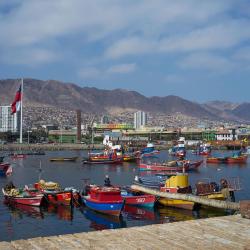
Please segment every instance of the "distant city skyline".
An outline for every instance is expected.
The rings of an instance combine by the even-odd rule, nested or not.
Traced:
[[[178,0],[132,1],[64,0],[48,1],[1,0],[0,5],[0,31],[2,35],[0,42],[0,79],[25,77],[46,80],[50,79],[73,83],[82,87],[87,86],[102,89],[112,89],[119,88],[137,91],[146,96],[160,96],[175,95],[193,101],[201,103],[214,100],[228,101],[237,103],[250,101],[249,95],[250,87],[250,8],[249,1],[245,0],[235,1],[231,0],[209,1],[191,0],[183,1]]]

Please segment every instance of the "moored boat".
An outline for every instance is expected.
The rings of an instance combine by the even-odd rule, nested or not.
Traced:
[[[122,199],[121,192],[120,188],[112,187],[107,187],[91,186],[90,188],[89,195],[82,198],[86,206],[98,212],[111,215],[118,216],[120,215],[124,204],[124,200]]]
[[[248,159],[247,155],[241,155],[239,156],[223,157],[211,157],[207,158],[206,162],[209,163],[213,163],[217,164],[221,163],[228,164],[243,164],[247,162],[247,157]]]
[[[53,161],[73,161],[73,162],[77,160],[79,158],[77,157],[57,157],[55,158],[51,158],[48,160]]]
[[[2,191],[6,201],[7,202],[11,204],[15,204],[15,203],[32,206],[40,206],[42,202],[44,195],[40,193],[38,193],[34,194],[29,192],[24,189],[18,189],[13,186],[13,184],[9,185],[6,185],[5,188],[2,188]]]
[[[129,188],[123,188],[121,192],[122,197],[124,200],[126,205],[142,206],[149,207],[154,207],[156,201],[156,197],[154,195],[144,194],[140,192],[136,192],[132,190]]]
[[[7,176],[11,175],[12,171],[12,166],[8,163],[2,163],[4,162],[0,163],[0,176]]]
[[[122,158],[117,159],[113,159],[109,160],[111,159],[95,160],[91,160],[87,158],[82,160],[83,164],[118,164],[122,163]]]
[[[80,196],[79,191],[71,187],[69,188],[61,189],[58,183],[52,182],[45,182],[44,180],[40,180],[39,182],[34,184],[35,191],[37,191],[43,193],[48,203],[59,205],[64,205],[69,206],[74,204],[78,205],[79,203]],[[32,191],[32,188],[28,190]]]
[[[177,172],[188,171],[195,170],[201,165],[203,161],[198,161],[192,162],[184,160],[185,161],[174,161],[163,163],[149,163],[151,164],[144,163],[140,163],[138,167],[139,167],[139,170],[144,171],[158,171]]]
[[[10,157],[13,159],[25,159],[26,158],[26,154],[14,154]]]
[[[184,173],[180,173],[182,174],[177,174],[174,176],[172,176],[166,180],[164,187],[161,187],[160,190],[161,192],[178,193],[184,193],[189,194],[187,193],[192,193],[192,188],[189,186],[188,175]],[[193,202],[183,200],[173,199],[163,198],[159,198],[158,202],[163,205],[166,206],[180,208],[191,210],[193,210],[194,204]]]
[[[175,145],[171,148],[170,148],[168,152],[169,152],[169,155],[175,156],[180,158],[184,158],[186,155],[185,143],[185,139],[184,137],[180,137],[177,143],[177,145]]]
[[[140,151],[140,155],[141,159],[143,157],[149,157],[157,155],[161,152],[160,151],[155,149],[154,145],[152,143],[148,143],[147,146]]]

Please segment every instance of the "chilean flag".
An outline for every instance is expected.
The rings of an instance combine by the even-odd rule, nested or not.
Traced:
[[[12,114],[17,113],[15,112],[20,111],[21,106],[22,90],[21,84],[17,92],[16,93],[15,98],[11,106]]]

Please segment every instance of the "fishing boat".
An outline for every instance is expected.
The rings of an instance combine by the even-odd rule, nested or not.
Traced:
[[[225,163],[232,164],[230,163],[234,163],[238,164],[236,163],[240,164],[243,164],[247,162],[247,157],[248,159],[247,155],[240,155],[242,156],[237,156],[227,157]]]
[[[168,152],[169,152],[169,156],[170,155],[182,158],[186,156],[185,142],[185,138],[184,137],[180,137],[178,141],[177,140],[177,145],[175,145],[171,148],[170,148]]]
[[[121,191],[121,195],[124,200],[126,205],[142,206],[147,207],[154,207],[156,201],[156,197],[154,195],[144,194],[140,192],[136,192],[131,189],[127,187],[126,188],[124,187]]]
[[[74,162],[79,158],[77,157],[58,157],[56,158],[51,158],[48,160],[53,161],[61,161],[59,162],[64,161],[69,161]]]
[[[26,154],[20,154],[22,153],[18,154],[14,153],[15,154],[11,155],[11,159],[15,159],[13,160],[18,159],[25,159],[26,158]]]
[[[224,163],[225,164],[245,164],[247,161],[247,157],[248,159],[247,155],[242,155],[238,156],[224,157],[211,157],[207,158],[206,162],[209,163],[220,164]]]
[[[37,191],[43,193],[48,203],[59,205],[64,205],[69,206],[75,204],[77,205],[79,203],[80,197],[79,191],[73,188],[73,187],[61,189],[59,184],[55,182],[45,182],[44,180],[40,180],[40,181],[34,184],[34,189],[31,188],[28,190],[33,191]]]
[[[211,145],[207,143],[202,143],[204,144],[200,144],[197,150],[192,151],[193,154],[196,154],[206,156],[210,155],[212,150],[211,149]]]
[[[140,163],[138,167],[139,167],[139,170],[144,171],[158,171],[177,172],[188,171],[197,170],[199,166],[203,163],[203,160],[192,162],[185,160],[183,161],[172,161],[165,163],[153,163],[147,164],[149,163]]]
[[[124,162],[133,162],[137,160],[135,154],[131,153],[124,153],[122,156],[123,163]]]
[[[12,171],[12,167],[9,163],[5,163],[3,162],[1,163],[0,164],[0,176],[7,176],[11,175]]]
[[[82,160],[83,164],[118,164],[122,163],[122,158],[117,159],[113,159],[109,160],[111,159],[99,160],[91,160],[87,158]]]
[[[157,155],[161,152],[160,151],[155,149],[154,144],[152,143],[148,143],[147,146],[140,151],[140,155],[141,159],[143,157],[149,157]]]
[[[18,190],[12,183],[8,185],[6,185],[3,189],[2,187],[2,192],[5,198],[6,202],[13,204],[17,203],[20,204],[32,206],[40,206],[44,197],[44,195],[40,193],[31,193],[28,191],[27,190],[18,188]]]
[[[124,203],[124,201],[121,195],[121,191],[120,188],[114,187],[101,187],[93,185],[92,184],[89,191],[89,195],[85,196],[82,197],[83,201],[87,207],[101,213],[117,216],[119,216],[123,207]]]

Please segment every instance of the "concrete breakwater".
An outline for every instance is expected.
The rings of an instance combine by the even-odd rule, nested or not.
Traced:
[[[40,237],[23,240],[19,240],[8,242],[0,242],[0,249],[10,250],[23,249],[51,249],[55,250],[64,249],[114,249],[118,250],[131,249],[211,249],[250,249],[250,220],[243,218],[239,215],[216,217],[212,218],[162,224],[111,230],[107,230],[84,233],[79,233],[46,237]]]
[[[0,146],[0,150],[3,151],[49,151],[68,150],[83,150],[104,149],[104,145],[100,144],[87,145],[85,144],[74,144],[55,143],[51,144],[5,144]]]
[[[102,144],[92,144],[86,145],[88,144],[66,143],[55,143],[51,144],[6,144],[0,145],[0,151],[33,151],[31,150],[36,151],[42,150],[47,151],[68,150],[101,150],[105,148],[106,147]],[[161,150],[170,148],[164,145],[160,145],[155,147],[155,148]]]
[[[41,150],[46,151],[70,150],[100,150],[104,149],[104,145],[102,144],[87,144],[67,143],[57,143],[37,144],[15,144],[9,143],[11,144],[6,144],[0,145],[0,151],[37,151]],[[172,146],[168,145],[155,145],[155,148],[159,150],[166,150],[170,148]],[[214,145],[213,149],[225,150],[228,148],[224,147],[215,147]],[[194,146],[187,146],[186,148],[190,150],[192,149],[196,149],[196,147]],[[140,148],[135,148],[136,151]]]

